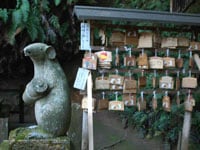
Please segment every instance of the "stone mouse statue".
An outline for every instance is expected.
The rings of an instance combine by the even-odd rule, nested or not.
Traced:
[[[34,76],[32,80],[27,84],[25,90],[23,94],[23,101],[28,104],[35,103],[35,115],[38,126],[40,127],[48,133],[49,133],[54,137],[65,135],[69,127],[71,116],[71,104],[68,91],[69,91],[66,77],[63,71],[56,58],[56,54],[55,49],[51,46],[47,45],[43,43],[36,43],[28,45],[24,48],[24,52],[25,56],[29,56],[34,64]]]

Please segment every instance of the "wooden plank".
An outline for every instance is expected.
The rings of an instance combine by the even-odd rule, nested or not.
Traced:
[[[200,70],[200,58],[198,54],[194,54],[194,56],[193,56],[196,64],[199,70]]]
[[[82,139],[81,150],[88,150],[88,115],[86,110],[83,110],[82,126]]]
[[[131,73],[141,73],[142,71],[143,70],[144,70],[144,74],[147,73],[153,73],[155,69],[147,69],[131,68],[121,68],[123,69],[119,68],[115,67],[115,68],[108,70],[104,69],[100,69],[98,70],[99,74],[106,73],[115,74],[117,69],[119,74],[122,73],[128,73],[126,72],[131,71]],[[158,69],[156,70],[158,74],[161,73],[163,73],[163,75],[166,71],[167,69],[168,73],[169,74],[177,74],[177,72],[178,70],[181,74],[183,70],[182,69],[172,68],[166,69],[168,68],[163,68],[165,69]],[[194,74],[200,74],[200,71],[196,69],[191,69],[191,73]],[[185,70],[186,75],[189,71],[190,70]]]
[[[183,150],[188,150],[189,142],[190,129],[191,125],[191,112],[185,111],[184,118],[183,126],[182,130],[182,134],[181,147],[180,149]]]
[[[169,94],[173,95],[177,94],[178,91],[181,93],[188,93],[188,89],[183,89],[177,90],[173,89],[172,90],[166,89],[155,89],[157,90],[153,89],[137,89],[137,93],[141,93],[143,91],[144,94],[146,95],[153,94],[153,91],[156,91],[156,93],[162,93],[164,95],[166,90],[167,91],[168,91]],[[107,89],[109,90],[98,90],[94,91],[96,96],[97,92],[98,93],[100,94],[98,95],[101,96],[101,93],[99,93],[100,92],[104,91],[106,94],[113,94],[117,91],[119,94],[123,94],[123,91],[121,90],[113,90]],[[194,92],[197,90],[192,91]]]
[[[0,118],[0,144],[3,140],[7,140],[8,138],[8,118]]]
[[[197,53],[200,53],[200,50],[194,49],[177,48],[176,48],[172,48],[174,49],[169,49],[170,51],[178,53],[178,50],[181,50],[181,53],[188,53],[190,51]],[[112,47],[98,46],[91,46],[91,50],[94,51],[99,51],[103,49],[107,51],[115,51],[116,49],[116,47]],[[131,48],[132,52],[141,52],[142,50],[142,48],[132,48],[132,50]],[[157,52],[162,52],[164,51],[165,53],[166,49],[166,48],[157,48]],[[150,51],[155,52],[155,48],[147,48],[143,50],[148,51],[146,50]],[[125,46],[120,46],[118,50],[120,51],[124,51],[124,52],[126,51],[124,47]]]
[[[93,133],[93,109],[92,104],[93,106],[92,91],[92,77],[91,72],[88,77],[87,85],[87,89],[88,103],[88,133],[89,139],[88,137],[89,141],[89,150],[93,150],[94,148]]]
[[[93,20],[91,27],[92,25],[91,29],[92,28],[96,27],[101,29],[102,28],[109,28],[114,29],[118,28],[121,29],[125,29],[127,31],[131,31],[136,30],[134,31],[142,30],[155,31],[159,29],[160,32],[164,31],[173,32],[171,31],[178,32],[191,32],[195,30],[195,31],[200,32],[200,29],[199,28],[195,28],[194,30],[194,27],[186,26],[182,26],[166,27],[158,24],[155,26],[145,26],[129,25],[113,24],[109,22],[103,23],[99,22],[97,23],[96,19],[94,22]]]

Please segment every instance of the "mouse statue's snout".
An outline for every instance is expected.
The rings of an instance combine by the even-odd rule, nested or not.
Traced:
[[[30,56],[31,54],[31,53],[30,49],[26,48],[24,48],[23,52],[24,50],[24,53],[25,56]]]

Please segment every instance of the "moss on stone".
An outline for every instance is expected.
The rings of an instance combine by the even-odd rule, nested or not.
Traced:
[[[33,127],[28,127],[18,128],[14,130],[11,131],[9,135],[9,140],[19,140],[34,139],[38,139],[51,138],[52,136],[52,135],[44,131],[44,130],[37,126],[31,126]]]
[[[9,150],[10,149],[9,142],[8,140],[4,140],[0,145],[0,150]]]
[[[30,127],[22,127],[11,131],[9,137],[9,145],[8,143],[9,148],[13,150],[17,150],[21,149],[24,150],[32,148],[30,149],[32,150],[42,150],[46,149],[61,150],[70,150],[70,138],[66,136],[56,137],[55,138],[51,135],[45,132],[44,130],[37,126],[34,126]],[[6,149],[1,149],[4,150],[8,150]]]
[[[68,150],[72,149],[70,147],[70,140],[66,135],[65,137],[59,138],[40,139],[36,139],[22,140],[14,141],[10,141],[10,146],[12,150],[25,150],[29,149],[34,150],[42,150],[46,149],[55,150]]]

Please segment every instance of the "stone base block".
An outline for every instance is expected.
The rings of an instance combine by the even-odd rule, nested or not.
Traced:
[[[4,149],[2,150],[70,150],[70,139],[67,137],[63,137],[61,138],[43,139],[20,140],[14,141],[16,140],[5,141],[0,145],[0,150],[4,145]],[[9,149],[5,149],[5,145],[7,144],[3,144],[3,143],[7,143],[5,142],[9,143],[7,147]]]

